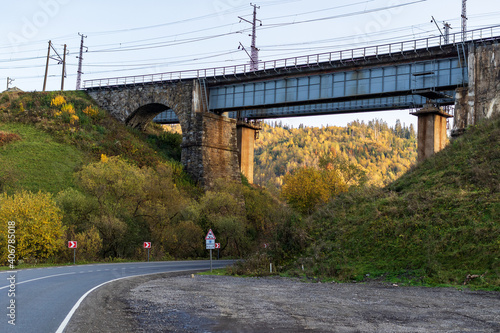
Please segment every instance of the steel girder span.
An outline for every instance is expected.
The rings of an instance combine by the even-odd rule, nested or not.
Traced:
[[[307,74],[300,76],[296,73],[289,77],[264,79],[256,82],[248,82],[214,85],[209,87],[209,110],[219,114],[228,112],[229,117],[254,119],[316,115],[357,112],[418,108],[423,106],[428,98],[440,105],[450,105],[454,103],[454,91],[456,87],[468,85],[467,67],[463,65],[457,57],[449,58],[387,65],[321,74]],[[178,120],[172,111],[166,111],[156,117],[154,122],[163,123],[174,123]]]

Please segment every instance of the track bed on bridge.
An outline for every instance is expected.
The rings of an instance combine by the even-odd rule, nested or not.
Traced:
[[[107,332],[217,332],[417,332],[457,332],[465,331],[500,332],[500,293],[438,288],[403,287],[374,281],[364,284],[306,283],[295,279],[279,278],[243,278],[219,276],[180,276],[158,275],[146,277],[129,279],[104,286],[87,298],[70,323],[67,332],[88,332],[91,327],[92,331]]]

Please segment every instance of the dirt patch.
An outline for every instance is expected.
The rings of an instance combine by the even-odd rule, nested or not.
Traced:
[[[273,278],[246,278],[184,275],[174,277],[170,276],[151,278],[147,281],[132,279],[110,284],[87,299],[84,303],[94,303],[98,306],[84,304],[87,319],[93,318],[95,311],[104,314],[105,321],[98,320],[101,326],[89,326],[78,311],[69,331],[88,332],[92,331],[107,332],[119,330],[123,332],[439,332],[500,332],[500,293],[463,291],[449,288],[430,288],[398,287],[381,283],[359,284],[339,284],[303,283],[295,279]]]
[[[186,274],[186,271],[175,273],[166,273],[135,277],[124,279],[104,285],[91,293],[86,297],[71,319],[64,332],[86,333],[90,332],[113,333],[140,332],[137,314],[130,307],[130,303],[128,299],[131,290],[139,286],[152,280],[170,278]],[[191,273],[196,273],[196,270]]]

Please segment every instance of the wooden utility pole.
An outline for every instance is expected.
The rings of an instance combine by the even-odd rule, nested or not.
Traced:
[[[9,89],[9,85],[15,80],[9,77],[7,77],[7,92]]]
[[[45,73],[43,86],[43,90],[41,90],[45,92],[46,88],[46,84],[47,80],[48,72],[49,61],[50,57],[51,41],[49,39],[48,54],[47,52],[46,68]]]
[[[66,52],[67,46],[68,45],[64,44],[63,58],[62,65],[62,70],[61,87],[61,91],[65,90],[64,89],[64,80],[65,76],[66,62]]]

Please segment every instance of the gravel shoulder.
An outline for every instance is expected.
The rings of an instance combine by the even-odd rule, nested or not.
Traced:
[[[400,287],[379,283],[358,284],[304,283],[295,279],[279,278],[242,278],[222,276],[193,276],[184,272],[175,274],[165,274],[127,279],[108,284],[96,290],[87,297],[75,314],[65,332],[272,332],[500,332],[500,292],[485,292],[461,291],[450,288],[432,288]]]

